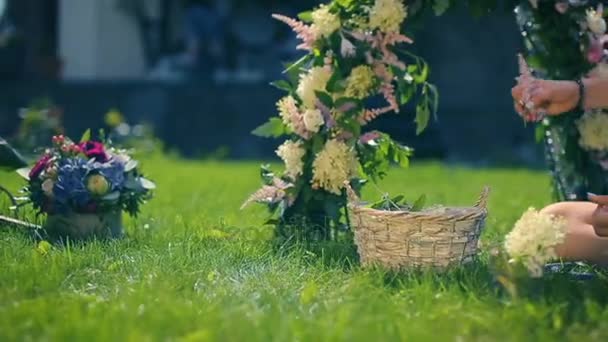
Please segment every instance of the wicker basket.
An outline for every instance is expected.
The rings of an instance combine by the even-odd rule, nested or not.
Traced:
[[[357,197],[349,189],[350,205],[350,220],[354,230],[355,240],[363,267],[375,264],[392,269],[398,269],[424,267],[432,267],[442,269],[455,265],[461,265],[472,260],[478,252],[478,243],[481,232],[484,227],[487,214],[487,200],[490,189],[486,187],[482,193],[479,200],[475,206],[462,208],[446,207],[436,208],[418,212],[396,211],[384,211],[361,206]]]

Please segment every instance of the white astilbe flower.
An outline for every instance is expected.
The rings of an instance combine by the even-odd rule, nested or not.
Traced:
[[[378,29],[383,32],[387,33],[400,31],[401,25],[407,16],[407,12],[402,0],[376,0],[375,3],[370,10],[369,25],[371,29]]]
[[[603,151],[608,150],[608,115],[600,110],[588,112],[578,120],[577,125],[580,135],[579,143],[584,149],[594,151]]]
[[[302,174],[303,168],[303,158],[307,152],[303,147],[301,142],[296,142],[289,140],[284,143],[277,149],[276,154],[284,161],[285,165],[285,173],[293,179],[297,178],[298,176]]]
[[[328,141],[325,145],[323,150],[317,154],[315,161],[313,163],[313,187],[320,188],[337,195],[341,194],[345,182],[350,181],[352,177],[356,175],[358,162],[354,150],[348,146],[343,142],[334,139]]]
[[[542,277],[544,266],[547,262],[557,258],[555,247],[563,243],[565,239],[567,229],[567,225],[564,218],[546,214],[539,212],[533,208],[529,208],[517,222],[512,230],[506,237],[504,246],[507,253],[514,260],[522,261],[533,277]]]
[[[323,116],[320,110],[316,109],[309,109],[304,112],[303,119],[304,123],[307,130],[313,133],[317,133],[324,122]]]
[[[607,24],[603,17],[603,7],[600,3],[597,10],[593,9],[587,10],[586,17],[587,24],[591,32],[592,32],[596,35],[600,36],[605,34],[607,29]]]
[[[313,23],[311,27],[313,31],[317,37],[328,37],[340,28],[341,25],[340,18],[336,15],[330,12],[330,8],[325,5],[321,5],[319,8],[312,12],[312,21]]]
[[[374,85],[375,80],[375,76],[374,72],[370,67],[365,65],[361,65],[354,68],[351,72],[350,76],[347,78],[345,96],[359,99],[363,99],[370,95]]]
[[[315,107],[317,97],[316,96],[315,91],[324,91],[331,76],[331,72],[328,68],[320,67],[313,67],[308,72],[301,75],[299,84],[296,92],[302,101],[304,106],[307,108],[314,109]]]

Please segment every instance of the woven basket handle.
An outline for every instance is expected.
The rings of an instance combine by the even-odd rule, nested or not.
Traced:
[[[478,200],[475,205],[475,207],[485,210],[487,210],[488,199],[489,197],[490,191],[490,187],[486,186],[485,186]]]

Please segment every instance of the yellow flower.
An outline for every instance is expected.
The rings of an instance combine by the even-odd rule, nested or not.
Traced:
[[[117,127],[125,121],[123,116],[121,112],[115,109],[111,109],[105,116],[105,122],[109,127],[113,128]]]
[[[387,33],[392,32],[399,32],[401,26],[407,15],[406,8],[401,0],[376,0],[374,5],[370,10],[369,23],[370,29],[378,29],[383,32]]]
[[[329,69],[322,67],[313,67],[306,73],[301,75],[299,84],[296,92],[306,108],[314,109],[316,104],[316,96],[315,91],[325,91],[328,82],[331,77],[331,72]]]
[[[323,189],[333,194],[340,195],[344,186],[344,181],[349,181],[356,175],[358,166],[358,161],[354,150],[348,146],[343,142],[334,139],[328,141],[325,145],[323,150],[318,153],[313,164],[313,178],[312,182],[314,187]]]
[[[565,219],[542,213],[530,207],[517,222],[511,232],[506,236],[505,245],[505,250],[511,258],[522,261],[528,269],[533,277],[540,277],[543,273],[543,268],[546,263],[557,258],[555,247],[563,243],[565,239],[567,229],[567,225]]]
[[[328,37],[340,28],[341,24],[339,17],[336,15],[331,13],[329,7],[325,5],[321,5],[318,9],[312,12],[312,29],[317,37]]]
[[[284,161],[285,165],[285,173],[289,176],[294,179],[298,176],[302,174],[304,164],[303,159],[306,153],[306,151],[303,147],[301,142],[296,142],[289,140],[284,143],[277,149],[276,154]]]
[[[347,79],[345,94],[345,96],[359,99],[363,99],[370,95],[372,89],[374,85],[374,73],[372,69],[368,66],[361,65],[355,68],[351,71],[351,75]]]
[[[585,149],[595,151],[603,151],[608,150],[608,115],[600,110],[586,113],[577,123],[577,125],[580,135],[579,145]]]
[[[97,196],[104,196],[109,192],[110,188],[109,182],[107,180],[104,176],[97,174],[96,175],[92,175],[88,177],[87,182],[87,189],[92,195]]]
[[[320,110],[316,109],[309,109],[304,113],[303,118],[304,124],[307,130],[313,133],[317,133],[324,122],[323,116]]]

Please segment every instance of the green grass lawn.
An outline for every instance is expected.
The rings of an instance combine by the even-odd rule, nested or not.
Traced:
[[[128,234],[125,240],[53,249],[46,254],[38,251],[35,243],[16,230],[0,227],[0,340],[109,341],[183,340],[188,341],[225,340],[359,340],[364,341],[403,340],[476,341],[499,340],[608,340],[608,287],[603,279],[579,283],[560,277],[546,278],[527,294],[513,299],[496,285],[484,261],[445,275],[426,273],[386,273],[379,270],[362,270],[352,258],[340,258],[339,253],[347,248],[332,247],[312,252],[297,248],[280,251],[272,247],[272,228],[263,226],[266,215],[261,206],[239,211],[240,203],[259,185],[257,163],[190,162],[166,160],[145,160],[144,169],[159,185],[156,198],[147,205],[139,219],[126,221]],[[395,170],[379,187],[394,193],[403,193],[412,199],[423,193],[428,195],[428,203],[467,205],[474,203],[483,185],[491,185],[490,216],[483,238],[484,246],[498,241],[528,206],[540,207],[550,202],[549,179],[544,173],[511,169],[475,170],[432,164],[418,164],[408,171]],[[0,181],[15,191],[21,182],[15,176],[0,172]],[[368,186],[365,198],[379,198],[379,192]]]

